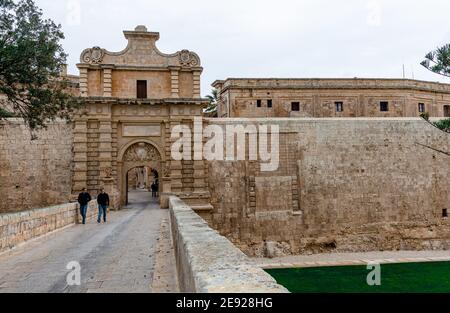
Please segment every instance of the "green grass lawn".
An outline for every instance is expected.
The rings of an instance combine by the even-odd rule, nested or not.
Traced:
[[[278,269],[265,270],[276,279],[278,283],[284,286],[292,293],[398,293],[402,292],[409,293],[450,293],[450,262],[432,262],[430,263],[413,263],[389,264],[381,265],[381,286],[369,286],[367,283],[367,277],[371,270],[368,270],[366,266],[346,266],[330,267],[308,268]]]

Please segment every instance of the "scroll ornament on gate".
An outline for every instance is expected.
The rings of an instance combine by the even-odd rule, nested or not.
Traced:
[[[181,50],[179,58],[181,66],[186,67],[193,67],[198,66],[200,65],[200,61],[198,56],[194,53],[189,51],[190,50]]]
[[[85,63],[95,64],[99,64],[102,63],[105,53],[104,49],[102,49],[99,47],[92,47],[94,48],[86,49],[82,54],[81,61]]]
[[[128,162],[145,161],[151,161],[160,160],[160,156],[159,153],[156,148],[151,145],[144,143],[139,143],[130,147],[126,152],[124,156],[124,161]]]

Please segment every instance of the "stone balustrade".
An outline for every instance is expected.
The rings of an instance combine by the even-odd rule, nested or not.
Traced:
[[[200,293],[288,293],[286,289],[280,285],[268,274],[254,263],[228,240],[209,227],[207,223],[188,206],[177,197],[170,197],[169,201],[170,207],[170,216],[179,284],[181,292]]]

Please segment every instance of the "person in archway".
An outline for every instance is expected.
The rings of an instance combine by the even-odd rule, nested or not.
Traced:
[[[78,198],[78,202],[80,205],[80,213],[82,217],[82,223],[85,224],[86,224],[86,218],[88,205],[89,203],[92,199],[90,194],[88,193],[86,188],[83,188],[81,193],[79,194]]]
[[[103,188],[102,188],[97,198],[98,208],[99,211],[98,216],[97,222],[100,223],[103,215],[103,220],[105,224],[106,222],[106,220],[107,210],[109,206],[110,202],[109,195],[105,192]]]
[[[157,197],[158,187],[156,183],[154,181],[153,184],[151,186],[152,193],[152,197],[155,198]]]

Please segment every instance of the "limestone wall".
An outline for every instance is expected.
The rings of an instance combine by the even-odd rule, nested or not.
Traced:
[[[0,123],[0,212],[11,212],[43,207],[51,205],[69,202],[71,191],[72,141],[73,143],[72,126],[64,122],[54,122],[49,125],[48,129],[37,133],[38,139],[32,141],[29,131],[20,119],[9,119]]]
[[[47,234],[51,232],[73,224],[81,222],[81,217],[79,213],[79,206],[75,203],[69,203],[50,207],[16,213],[0,214],[0,253],[13,248],[22,243],[27,241]],[[97,208],[96,201],[91,201],[88,209],[87,220],[95,218],[98,212]]]
[[[420,117],[419,103],[430,116],[439,117],[444,117],[450,101],[450,85],[432,82],[404,79],[235,79],[231,78],[224,81],[218,81],[212,85],[220,91],[220,101],[218,105],[218,111],[219,117],[246,117],[250,118],[275,117],[290,117],[295,118],[308,117]],[[380,111],[380,102],[388,102],[388,111]],[[336,102],[341,103],[342,111],[336,108]],[[292,108],[293,103],[297,103],[298,111]],[[272,106],[268,103],[270,99]]]
[[[278,124],[280,128],[280,168],[274,172],[261,172],[259,162],[209,162],[208,177],[214,211],[202,215],[217,229],[250,255],[263,255],[309,253],[332,251],[356,251],[410,249],[450,249],[450,227],[448,219],[443,217],[443,210],[450,212],[450,186],[448,179],[450,172],[450,156],[438,151],[450,152],[450,136],[420,119],[391,118],[387,119],[341,119],[212,119],[207,122],[221,125],[232,124]]]
[[[179,199],[175,197],[170,197],[170,215],[180,290],[181,292],[202,293],[287,293],[285,288],[277,284],[275,280],[252,262],[228,240],[210,228],[204,220],[196,214],[192,209]]]

